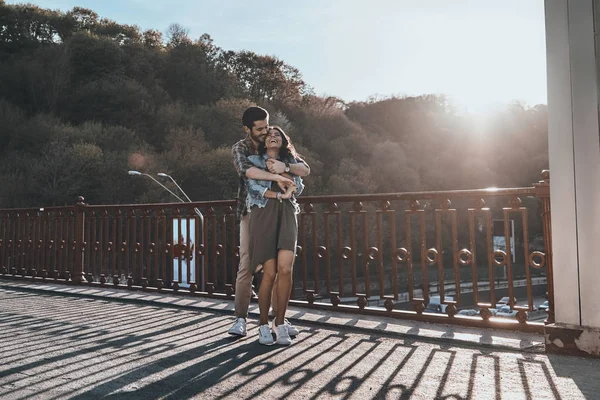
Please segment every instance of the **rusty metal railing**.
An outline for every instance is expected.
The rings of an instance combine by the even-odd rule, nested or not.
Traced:
[[[530,321],[536,310],[536,300],[547,296],[550,305],[546,321],[554,322],[549,187],[549,174],[545,171],[542,180],[531,187],[510,189],[492,189],[362,195],[310,196],[300,198],[299,239],[294,274],[294,289],[291,301],[295,305],[437,322],[541,330],[544,324]],[[235,200],[222,201],[133,205],[86,205],[81,197],[75,206],[34,209],[0,209],[0,272],[2,277],[126,288],[133,290],[164,291],[199,296],[233,297],[238,260],[238,227],[235,220]],[[493,316],[501,297],[508,297],[509,320]],[[476,316],[460,315],[465,307]]]

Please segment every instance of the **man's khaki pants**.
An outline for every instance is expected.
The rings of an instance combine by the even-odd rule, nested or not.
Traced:
[[[247,318],[249,305],[252,295],[252,283],[254,270],[250,267],[250,259],[249,250],[250,242],[249,215],[245,214],[240,221],[240,245],[239,254],[240,258],[235,287],[235,317]],[[275,313],[277,278],[273,287],[272,300],[272,305],[273,311]]]

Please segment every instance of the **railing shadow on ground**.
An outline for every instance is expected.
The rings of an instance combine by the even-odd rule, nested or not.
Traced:
[[[594,377],[600,365],[600,360],[510,352],[459,346],[452,342],[440,344],[313,327],[304,329],[291,347],[264,347],[256,343],[256,326],[250,323],[249,338],[236,340],[225,334],[231,320],[223,315],[104,301],[41,295],[22,297],[0,289],[0,396],[18,399],[38,397],[87,399],[107,397],[141,399],[168,398],[373,398],[438,398],[442,399],[493,398],[535,398],[540,397],[570,399],[593,397],[600,389],[600,383]]]
[[[524,351],[535,351],[542,346],[542,337],[537,333],[516,333],[509,329],[505,330],[475,329],[454,324],[433,324],[410,320],[401,320],[388,316],[358,316],[354,314],[333,311],[329,309],[323,310],[289,307],[287,316],[292,320],[311,326],[325,327],[330,326],[339,326],[356,331],[377,331],[378,335],[386,337],[411,336],[418,336],[418,340],[438,342],[440,338],[454,338],[463,342],[476,344],[477,346],[512,349],[520,349]],[[25,293],[43,293],[49,296],[84,298],[93,301],[153,305],[158,311],[167,307],[182,310],[200,311],[204,310],[230,315],[234,312],[234,301],[224,301],[220,299],[193,298],[161,294],[154,294],[125,291],[117,289],[99,289],[76,286],[66,287],[60,284],[46,285],[19,282],[0,286],[3,289]],[[250,315],[258,315],[258,305],[252,301],[249,310]]]

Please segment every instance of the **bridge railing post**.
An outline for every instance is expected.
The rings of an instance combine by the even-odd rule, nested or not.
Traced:
[[[536,189],[536,196],[541,200],[542,206],[542,219],[544,239],[545,261],[547,280],[547,286],[548,302],[549,306],[548,311],[548,316],[545,322],[550,324],[555,322],[554,301],[553,268],[552,245],[552,229],[551,220],[550,197],[550,174],[549,170],[542,170],[542,180],[533,185]]]
[[[73,275],[73,282],[76,284],[81,284],[86,282],[84,267],[84,250],[85,242],[84,238],[85,226],[85,208],[84,197],[79,196],[76,204],[75,205],[75,240],[74,238],[75,257]]]

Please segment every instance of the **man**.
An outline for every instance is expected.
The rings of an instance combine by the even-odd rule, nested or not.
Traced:
[[[299,176],[306,176],[311,172],[308,166],[302,159],[296,164],[286,164],[277,160],[268,160],[268,172],[256,167],[248,160],[248,156],[258,153],[259,144],[265,140],[269,126],[269,113],[261,107],[250,107],[243,113],[242,122],[246,137],[233,145],[232,150],[234,165],[239,177],[237,201],[237,219],[240,224],[240,248],[239,252],[240,258],[235,288],[235,312],[236,320],[228,332],[230,335],[247,336],[246,320],[252,293],[252,279],[255,271],[251,270],[249,252],[249,218],[246,207],[246,198],[247,194],[246,179],[250,179],[276,181],[282,189],[294,182],[279,174],[288,173]],[[294,337],[299,332],[286,319],[289,334]],[[271,304],[276,304],[274,296]]]

